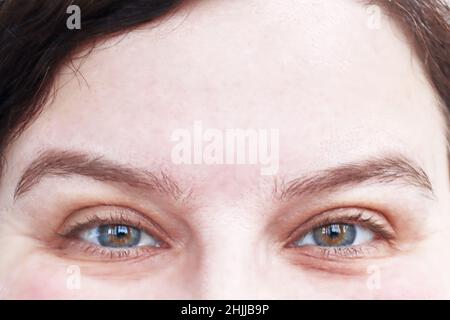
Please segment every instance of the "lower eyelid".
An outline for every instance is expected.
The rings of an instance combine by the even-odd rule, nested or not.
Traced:
[[[387,257],[392,254],[393,250],[394,250],[388,242],[384,240],[372,240],[371,242],[359,245],[336,247],[322,247],[314,245],[298,246],[291,246],[286,249],[292,257],[300,259],[314,259],[324,261],[326,260],[339,262],[340,261],[348,261],[376,259]]]
[[[361,258],[366,258],[374,255],[377,251],[376,246],[370,245],[353,245],[355,246],[339,247],[320,247],[321,255],[329,259],[332,258],[348,258],[352,259]]]
[[[75,239],[67,239],[54,248],[59,256],[79,261],[94,261],[103,262],[126,261],[145,259],[158,254],[162,252],[162,250],[167,249],[165,246],[155,247],[147,247],[123,248],[117,249],[104,247],[81,240]]]

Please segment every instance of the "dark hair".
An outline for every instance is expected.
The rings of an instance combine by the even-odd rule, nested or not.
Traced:
[[[369,3],[379,5],[405,33],[417,55],[422,62],[428,77],[428,78],[442,100],[447,124],[450,125],[450,17],[449,0],[369,0]]]
[[[69,63],[74,51],[93,43],[97,40],[125,32],[161,17],[176,7],[182,0],[0,0],[0,155],[3,155],[6,146],[25,129],[28,124],[38,115],[51,93],[55,77],[62,65]],[[406,31],[418,56],[422,61],[430,80],[447,108],[450,108],[450,56],[449,7],[445,0],[370,0],[367,2],[380,5]],[[66,11],[70,5],[77,5],[81,9],[82,23],[82,30],[69,30],[66,25],[68,15]]]
[[[58,70],[65,64],[70,63],[71,55],[77,50],[100,39],[104,39],[133,29],[161,17],[176,6],[181,0],[0,0],[0,155],[3,161],[3,154],[7,144],[20,134],[32,120],[38,115],[51,92],[53,83]],[[70,5],[76,5],[80,8],[82,25],[81,30],[70,30],[66,24],[68,17],[67,10]]]

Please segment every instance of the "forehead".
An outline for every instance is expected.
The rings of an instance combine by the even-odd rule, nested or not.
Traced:
[[[384,151],[399,150],[416,158],[426,167],[431,168],[444,157],[444,131],[436,100],[419,64],[401,33],[382,16],[378,28],[370,28],[370,19],[377,19],[377,10],[371,10],[356,1],[345,0],[327,1],[269,1],[265,0],[239,1],[215,1],[192,1],[164,19],[135,31],[114,38],[101,45],[85,58],[73,62],[79,69],[75,76],[70,67],[61,71],[57,84],[57,94],[38,119],[12,147],[13,154],[21,154],[22,162],[38,150],[49,147],[59,147],[89,150],[144,167],[151,163],[167,161],[171,150],[170,136],[174,129],[192,128],[194,121],[201,121],[206,128],[247,128],[280,129],[280,170],[306,171]]]

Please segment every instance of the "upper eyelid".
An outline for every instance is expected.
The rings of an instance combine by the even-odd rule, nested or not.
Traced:
[[[66,232],[58,233],[61,236],[69,236],[75,232],[80,231],[84,228],[98,226],[102,224],[126,224],[136,228],[142,229],[150,235],[164,242],[170,242],[175,243],[175,241],[157,222],[136,210],[118,206],[111,206],[106,205],[102,206],[87,207],[77,210],[75,214],[80,214],[84,211],[93,210],[97,210],[97,213],[86,214],[87,217],[84,222],[77,222],[71,223],[65,222],[66,226],[62,227],[66,229]],[[107,207],[111,207],[110,215],[105,217],[100,217],[99,210],[108,211]],[[138,217],[135,219],[128,218],[125,212],[128,212]],[[112,216],[114,211],[117,216]],[[68,218],[73,215],[72,213]],[[118,211],[124,211],[119,213]]]
[[[84,229],[92,228],[108,224],[114,225],[115,224],[123,224],[138,229],[143,229],[142,224],[140,221],[136,223],[128,219],[122,218],[116,219],[118,218],[107,219],[109,218],[102,218],[97,216],[88,218],[87,222],[76,222],[67,229],[72,229],[67,232],[63,233],[63,235],[70,236],[71,233],[79,232]]]
[[[70,230],[74,230],[78,227],[87,226],[85,227],[93,226],[103,221],[106,222],[109,220],[117,220],[115,221],[124,220],[125,222],[124,214],[118,214],[117,211],[127,209],[117,206],[99,205],[94,206],[89,206],[78,209],[67,215],[62,224],[58,228],[62,232],[58,232],[63,235],[70,233]],[[106,218],[99,217],[101,215],[95,212],[96,211],[106,210],[102,207],[110,207],[115,208],[111,212],[110,216]],[[83,214],[84,212],[94,210],[94,212],[89,214]],[[80,214],[83,219],[77,218]],[[131,222],[130,219],[126,219],[127,222]],[[130,211],[131,214],[131,208]]]

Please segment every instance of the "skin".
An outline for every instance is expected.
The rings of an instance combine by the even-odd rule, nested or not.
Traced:
[[[77,77],[69,68],[61,70],[56,83],[57,93],[30,127],[10,146],[5,155],[7,163],[0,184],[0,253],[0,296],[7,299],[88,298],[303,299],[384,299],[449,298],[450,285],[446,269],[450,261],[448,229],[449,191],[445,127],[438,100],[409,44],[398,29],[383,16],[379,29],[366,27],[369,17],[365,7],[355,1],[253,1],[210,1],[190,2],[159,23],[108,40],[83,60],[74,60],[80,67]],[[205,128],[279,129],[279,170],[274,176],[261,176],[258,165],[177,165],[171,157],[173,131],[179,129],[192,130],[194,121],[200,121]],[[108,215],[108,209],[124,207],[124,215],[145,217],[158,223],[173,240],[171,247],[120,261],[93,255],[75,245],[57,246],[64,223],[85,221],[92,215]],[[15,199],[14,192],[22,174],[41,151],[54,149],[81,151],[129,166],[155,172],[166,171],[189,196],[177,200],[159,193],[77,175],[44,177],[27,192]],[[381,239],[367,255],[358,257],[314,258],[314,248],[296,250],[286,247],[288,234],[300,227],[309,219],[339,208],[364,208],[366,214],[385,221],[396,232],[395,245]],[[366,183],[306,194],[284,201],[273,200],[272,193],[273,180],[287,181],[325,169],[391,153],[403,155],[423,168],[433,187],[433,197],[406,183]],[[67,285],[73,264],[81,271],[81,289],[72,290]]]

